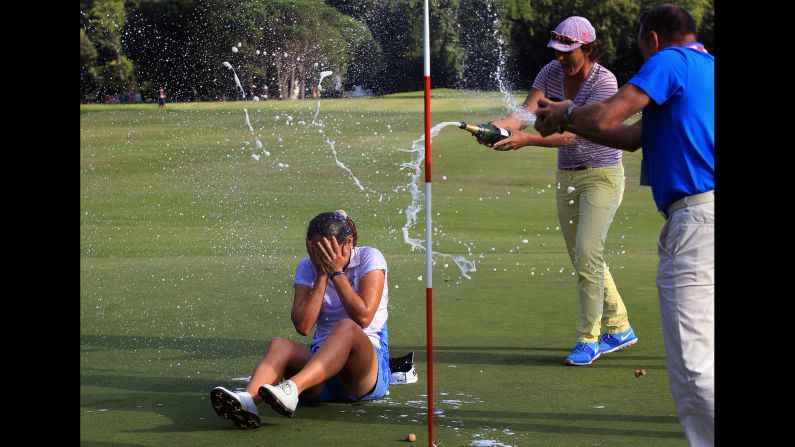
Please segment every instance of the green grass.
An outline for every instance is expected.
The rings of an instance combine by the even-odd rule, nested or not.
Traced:
[[[155,105],[81,105],[81,353],[81,443],[86,446],[239,445],[398,445],[410,431],[427,445],[427,422],[422,405],[426,391],[425,308],[424,253],[412,252],[401,236],[409,200],[407,171],[399,168],[412,158],[407,151],[424,130],[421,92],[376,98],[322,100],[319,117],[324,128],[309,125],[318,105],[314,100],[169,104],[160,112]],[[433,205],[436,251],[465,256],[478,262],[470,279],[462,278],[454,263],[440,259],[434,269],[434,375],[436,444],[447,447],[471,445],[473,441],[491,439],[511,446],[686,445],[669,392],[655,288],[656,239],[661,223],[648,189],[638,186],[640,153],[625,154],[627,188],[607,241],[607,259],[641,341],[630,350],[603,357],[589,367],[563,367],[562,361],[574,343],[578,316],[577,286],[558,226],[554,199],[556,150],[533,147],[502,154],[479,145],[467,134],[450,126],[433,139]],[[262,405],[263,428],[244,432],[214,415],[207,397],[212,386],[243,386],[231,379],[249,374],[272,336],[309,341],[295,332],[289,319],[295,263],[303,256],[306,223],[318,212],[345,208],[358,224],[360,244],[381,248],[389,263],[390,343],[393,356],[416,351],[419,383],[392,387],[388,399],[360,405],[332,404],[299,407],[295,419],[286,419]],[[506,111],[501,95],[444,90],[433,92],[432,121],[489,121]],[[271,155],[254,161],[254,138],[245,123],[245,107],[255,132]],[[338,157],[363,184],[364,192],[335,163],[325,139],[334,140]],[[424,239],[424,210],[410,235]],[[637,367],[649,373],[639,380],[632,375]]]

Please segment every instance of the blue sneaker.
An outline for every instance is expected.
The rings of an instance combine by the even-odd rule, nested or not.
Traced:
[[[631,327],[629,329],[623,332],[615,334],[609,334],[607,333],[603,335],[599,342],[599,353],[609,353],[626,348],[636,343],[638,339]]]
[[[564,361],[564,365],[589,365],[600,356],[599,343],[595,342],[591,343],[578,342],[573,349],[571,353]]]

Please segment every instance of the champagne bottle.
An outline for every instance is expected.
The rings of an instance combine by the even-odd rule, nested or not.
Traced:
[[[510,136],[511,132],[503,128],[498,127],[491,124],[468,124],[464,122],[460,122],[459,128],[467,130],[474,135],[481,141],[487,144],[492,144]]]

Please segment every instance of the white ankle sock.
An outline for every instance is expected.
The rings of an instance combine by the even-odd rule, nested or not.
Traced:
[[[236,393],[243,405],[244,410],[245,410],[258,416],[258,411],[257,406],[253,400],[252,396],[247,392],[238,392]]]

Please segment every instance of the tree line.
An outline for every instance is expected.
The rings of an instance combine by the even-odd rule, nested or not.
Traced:
[[[123,95],[136,91],[151,101],[162,87],[173,101],[240,99],[241,93],[224,61],[233,67],[247,95],[278,99],[304,98],[317,84],[322,70],[334,73],[322,86],[323,96],[338,95],[358,84],[379,94],[423,89],[423,0],[80,0],[81,102],[102,102],[107,95]],[[554,55],[546,46],[550,31],[567,16],[578,15],[589,18],[606,50],[600,62],[616,74],[621,85],[643,64],[636,40],[641,12],[665,1],[653,0],[430,0],[432,86],[484,90],[529,88],[536,74]],[[668,0],[683,5],[696,19],[700,40],[714,53],[714,0]]]

